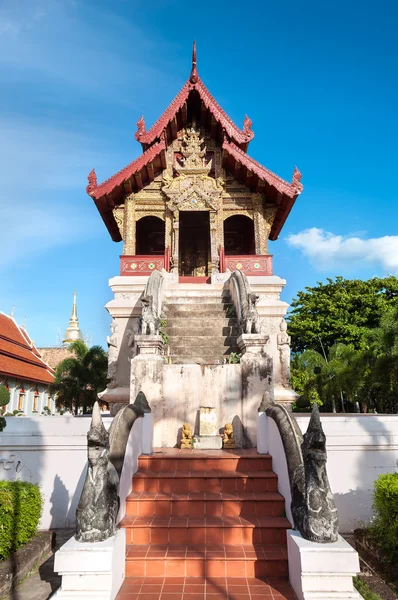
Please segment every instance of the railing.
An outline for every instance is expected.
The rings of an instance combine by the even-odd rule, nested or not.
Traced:
[[[120,255],[120,275],[125,276],[146,276],[151,275],[152,272],[156,270],[160,271],[164,268],[168,273],[170,270],[170,249],[166,247],[164,255]]]
[[[273,274],[272,263],[272,255],[225,255],[225,249],[219,246],[220,272],[224,272],[229,271],[233,272],[238,269],[247,275],[269,276]]]

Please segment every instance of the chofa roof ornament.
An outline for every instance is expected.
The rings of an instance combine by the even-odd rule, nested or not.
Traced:
[[[191,83],[197,83],[199,77],[198,76],[197,66],[196,57],[196,41],[193,42],[192,59],[192,66],[190,75],[190,79],[189,79]]]

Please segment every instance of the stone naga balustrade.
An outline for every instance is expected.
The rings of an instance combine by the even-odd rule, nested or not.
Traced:
[[[258,296],[251,292],[250,286],[247,278],[242,271],[236,269],[232,274],[228,281],[230,293],[232,298],[242,334],[260,334],[260,318],[256,306]]]

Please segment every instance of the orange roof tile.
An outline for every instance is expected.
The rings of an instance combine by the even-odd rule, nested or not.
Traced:
[[[19,327],[13,317],[0,313],[0,375],[17,378],[40,383],[51,383],[54,379],[53,374],[53,370],[43,361],[25,329]]]

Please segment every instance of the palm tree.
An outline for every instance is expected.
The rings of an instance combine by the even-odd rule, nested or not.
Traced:
[[[302,392],[304,397],[306,397],[312,401],[320,401],[323,405],[327,405],[332,408],[333,412],[336,412],[336,399],[340,398],[341,402],[341,410],[345,413],[344,404],[344,393],[350,395],[354,393],[355,389],[355,381],[352,374],[353,366],[356,363],[359,352],[350,345],[338,343],[330,347],[327,356],[325,352],[322,354],[314,350],[306,350],[301,354],[294,357],[292,364],[293,376],[297,377],[296,371],[301,372],[301,376],[304,381]]]
[[[69,348],[75,355],[61,361],[57,366],[55,370],[55,378],[53,383],[49,387],[49,392],[56,395],[56,406],[72,409],[77,416],[80,405],[84,411],[88,408],[92,406],[97,398],[97,394],[106,387],[107,377],[107,354],[101,346],[94,346],[89,349],[83,341],[79,340],[70,344]]]
[[[386,311],[381,318],[379,327],[370,331],[368,337],[368,344],[363,353],[364,357],[367,361],[368,371],[369,389],[372,394],[374,402],[377,408],[378,412],[393,412],[394,408],[398,401],[398,307]]]

